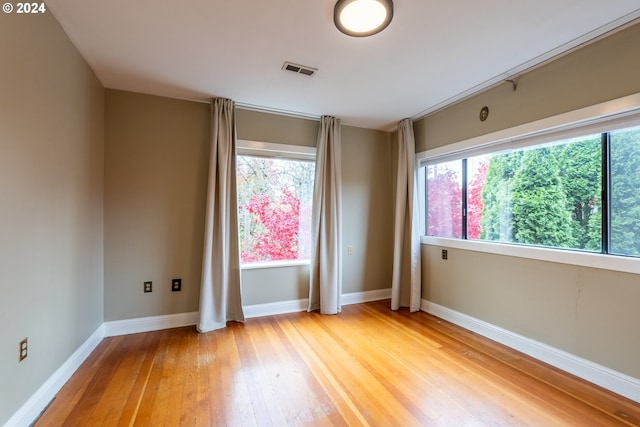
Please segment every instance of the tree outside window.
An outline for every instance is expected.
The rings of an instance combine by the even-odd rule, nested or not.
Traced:
[[[610,133],[611,147],[611,227],[611,253],[640,257],[640,252],[640,126]]]
[[[310,226],[314,171],[315,163],[310,161],[280,158],[239,155],[237,161],[239,227],[241,258],[242,264],[275,261],[305,260],[310,258]]]
[[[521,150],[490,155],[481,196],[482,207],[480,239],[562,248],[600,251],[601,227],[593,228],[592,216],[597,213],[600,205],[601,161],[600,135],[592,135],[558,143],[531,147]],[[476,180],[483,181],[477,175]]]
[[[462,238],[462,175],[461,173],[462,161],[454,161],[427,166],[427,235],[432,236]]]

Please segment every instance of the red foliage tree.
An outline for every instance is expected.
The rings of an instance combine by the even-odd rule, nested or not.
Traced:
[[[488,161],[483,161],[479,166],[473,178],[468,186],[467,193],[467,239],[477,239],[480,237],[482,212],[483,208],[482,195],[482,190],[485,184],[488,165]]]
[[[252,197],[249,202],[241,207],[252,214],[252,220],[262,225],[264,232],[251,235],[254,240],[252,245],[241,252],[241,261],[246,262],[255,262],[272,260],[293,260],[298,259],[299,246],[298,241],[300,211],[300,201],[287,189],[282,189],[279,200],[275,201],[266,195],[257,194]]]
[[[445,170],[443,171],[435,171],[428,177],[427,202],[428,206],[427,229],[427,235],[443,237],[451,237],[462,238],[462,204],[461,189],[456,171],[452,170]]]

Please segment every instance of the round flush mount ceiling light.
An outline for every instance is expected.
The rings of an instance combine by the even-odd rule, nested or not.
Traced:
[[[393,16],[393,5],[392,0],[338,0],[334,9],[334,22],[337,28],[346,35],[357,37],[363,37],[373,35],[381,31],[387,27],[391,21]]]

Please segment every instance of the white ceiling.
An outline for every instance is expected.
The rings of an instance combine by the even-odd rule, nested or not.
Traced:
[[[529,67],[640,17],[640,2],[636,0],[394,0],[395,16],[389,27],[381,33],[367,38],[353,38],[340,33],[333,25],[333,0],[47,0],[48,6],[105,87],[184,99],[204,100],[218,96],[231,98],[239,105],[308,116],[333,115],[352,126],[389,130],[402,118],[421,116],[495,83],[513,76]],[[284,60],[319,69],[313,77],[299,75],[281,70]]]

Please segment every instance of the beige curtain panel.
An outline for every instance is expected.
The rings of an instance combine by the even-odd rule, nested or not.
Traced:
[[[420,310],[421,298],[420,232],[416,186],[417,181],[415,163],[415,144],[412,121],[407,118],[399,122],[397,152],[397,173],[395,197],[394,250],[392,281],[392,295],[391,308],[396,311],[401,307],[408,307],[412,312]]]
[[[340,120],[334,117],[322,116],[318,136],[313,200],[311,253],[310,268],[310,282],[308,311],[320,310],[321,314],[338,314],[341,310],[340,298],[342,293],[342,238],[341,153],[341,133]]]
[[[218,98],[211,103],[211,137],[207,207],[206,209],[205,236],[198,330],[204,332],[226,327],[226,321],[244,321],[241,296],[240,258],[239,251],[237,209],[236,168],[236,134],[234,102],[228,99]]]

